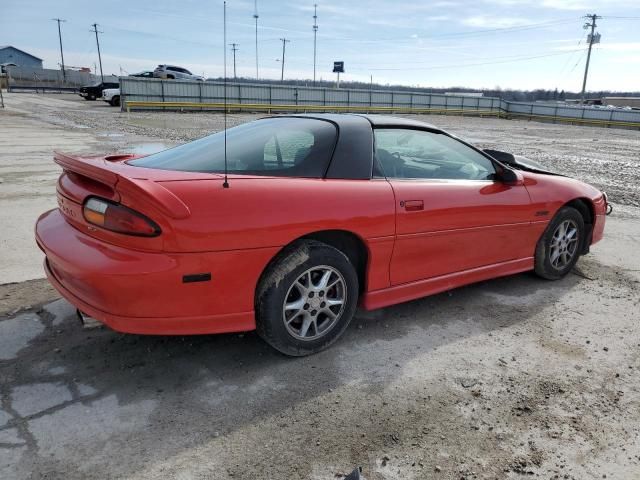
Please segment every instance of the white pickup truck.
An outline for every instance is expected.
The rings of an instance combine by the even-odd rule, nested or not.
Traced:
[[[120,106],[120,88],[112,88],[110,89],[104,89],[102,93],[102,100],[108,103],[112,106]]]

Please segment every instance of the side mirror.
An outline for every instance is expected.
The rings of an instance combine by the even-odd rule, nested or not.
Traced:
[[[496,173],[497,179],[501,182],[507,185],[512,186],[517,186],[524,185],[524,179],[521,173],[506,167],[501,167]]]

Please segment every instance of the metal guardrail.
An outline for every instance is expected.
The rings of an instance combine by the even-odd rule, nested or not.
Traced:
[[[501,112],[499,116],[506,119],[517,118],[524,118],[530,120],[536,119],[537,120],[550,121],[554,123],[564,123],[611,127],[627,127],[640,128],[640,122],[630,122],[614,120],[607,120],[589,119],[568,117],[548,115],[539,115],[523,113],[515,113],[506,111],[508,112]]]

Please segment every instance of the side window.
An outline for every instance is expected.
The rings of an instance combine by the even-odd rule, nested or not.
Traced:
[[[227,164],[228,172],[234,174],[275,176],[281,177],[323,178],[330,163],[337,136],[337,128],[328,121],[298,117],[288,117],[264,119],[243,124],[227,130]],[[160,152],[133,160],[129,164],[141,167],[169,170],[219,173],[225,170],[225,157],[224,153],[225,135],[221,132]]]
[[[391,178],[420,179],[452,179],[485,180],[493,179],[495,172],[492,162],[482,155],[461,142],[443,134],[418,130],[402,129],[377,129],[374,131],[376,160],[386,177]]]
[[[314,136],[311,132],[300,130],[292,130],[280,132],[275,134],[265,143],[264,152],[264,169],[276,169],[289,168],[300,164],[308,157],[314,144]]]

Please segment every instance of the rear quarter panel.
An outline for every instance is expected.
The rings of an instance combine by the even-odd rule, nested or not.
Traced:
[[[223,190],[220,180],[174,181],[162,182],[162,186],[178,196],[188,207],[191,213],[189,218],[171,221],[176,233],[171,240],[165,238],[165,248],[169,251],[209,252],[214,251],[245,250],[273,247],[282,247],[303,236],[323,230],[344,230],[354,234],[363,240],[369,251],[368,289],[383,288],[389,285],[388,269],[395,233],[395,203],[392,188],[386,180],[355,180],[279,178],[264,177],[260,178],[230,178],[230,188]]]

